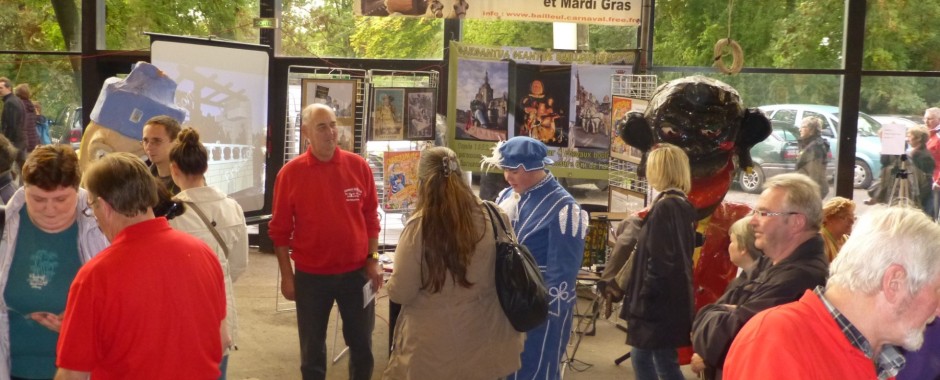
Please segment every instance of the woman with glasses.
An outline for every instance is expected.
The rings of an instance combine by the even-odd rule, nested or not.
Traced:
[[[81,178],[77,156],[71,148],[65,145],[43,145],[29,153],[22,170],[23,187],[17,190],[6,206],[5,223],[0,246],[0,289],[3,295],[0,310],[0,379],[51,379],[55,376],[56,347],[69,288],[80,267],[110,244],[89,212],[83,212],[92,201],[85,190],[79,187]]]
[[[691,177],[688,157],[684,151],[675,145],[660,143],[649,153],[646,169],[647,178],[651,187],[660,193],[652,204],[640,230],[630,277],[624,289],[625,296],[620,318],[627,320],[627,344],[632,346],[632,361],[637,380],[683,380],[684,376],[679,368],[677,348],[691,345],[690,334],[694,312],[694,298],[692,282],[693,252],[696,242],[696,211],[686,196],[691,187]]]
[[[828,260],[832,262],[835,258],[851,232],[856,219],[855,212],[855,203],[851,200],[841,197],[833,197],[826,202],[823,206],[823,217],[822,226],[820,232],[825,243],[825,249]]]
[[[208,169],[208,152],[200,142],[198,133],[189,127],[180,132],[168,154],[169,168],[173,181],[181,189],[172,200],[183,203],[185,211],[168,222],[173,228],[191,234],[206,243],[216,253],[222,267],[225,283],[227,309],[221,332],[223,341],[224,355],[220,366],[221,374],[220,379],[225,379],[229,354],[235,345],[237,326],[236,310],[234,300],[233,283],[246,270],[248,261],[248,239],[247,228],[242,208],[237,202],[215,188],[206,185],[205,175]]]

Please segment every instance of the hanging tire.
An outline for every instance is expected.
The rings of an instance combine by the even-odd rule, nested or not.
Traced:
[[[743,170],[740,172],[738,181],[742,190],[748,193],[757,194],[761,192],[765,179],[766,179],[762,170],[759,165],[754,165],[750,174]]]
[[[855,163],[853,181],[854,188],[859,189],[866,189],[870,187],[873,180],[872,171],[868,164],[861,160],[857,159],[856,158]]]

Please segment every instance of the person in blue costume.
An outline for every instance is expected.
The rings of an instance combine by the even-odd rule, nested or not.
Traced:
[[[519,242],[531,251],[543,275],[549,295],[549,316],[543,324],[527,332],[522,359],[522,369],[506,378],[510,380],[535,379],[561,379],[560,365],[570,335],[573,307],[576,300],[575,281],[584,254],[584,242],[589,220],[588,215],[547,169],[553,162],[547,155],[547,147],[541,142],[529,137],[517,136],[496,145],[493,156],[484,158],[484,165],[501,167],[510,187],[503,190],[497,198],[497,203],[505,210],[511,221]]]

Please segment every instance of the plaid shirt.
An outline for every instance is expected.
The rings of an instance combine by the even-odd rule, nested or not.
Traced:
[[[814,289],[814,293],[818,296],[841,329],[846,338],[851,342],[853,346],[860,350],[868,357],[874,359],[874,364],[878,375],[878,380],[884,380],[896,376],[905,364],[905,359],[894,346],[888,345],[884,345],[878,357],[874,358],[874,353],[870,343],[854,325],[824,297],[825,287],[819,286]]]

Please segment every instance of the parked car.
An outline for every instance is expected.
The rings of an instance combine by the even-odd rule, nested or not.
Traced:
[[[860,112],[859,116],[853,182],[855,188],[867,189],[880,174],[881,166],[880,158],[881,152],[881,142],[876,132],[881,128],[881,124],[869,115]],[[772,121],[783,122],[798,128],[804,118],[812,116],[819,117],[823,122],[822,136],[829,142],[831,151],[835,158],[838,153],[838,136],[840,117],[839,107],[823,105],[795,104],[764,105],[759,107]]]
[[[918,116],[906,115],[872,115],[872,118],[879,122],[882,126],[892,124],[897,124],[905,127],[905,130],[915,126],[923,124],[922,117]]]
[[[53,122],[53,126],[50,129],[51,139],[53,144],[69,144],[76,152],[79,148],[83,132],[82,119],[82,106],[71,105],[64,108],[59,114]]]
[[[751,173],[741,170],[737,177],[738,184],[743,191],[750,193],[760,193],[766,179],[776,175],[794,171],[799,157],[799,149],[798,145],[799,129],[781,121],[772,121],[772,133],[763,141],[755,145],[749,150],[754,162]]]

